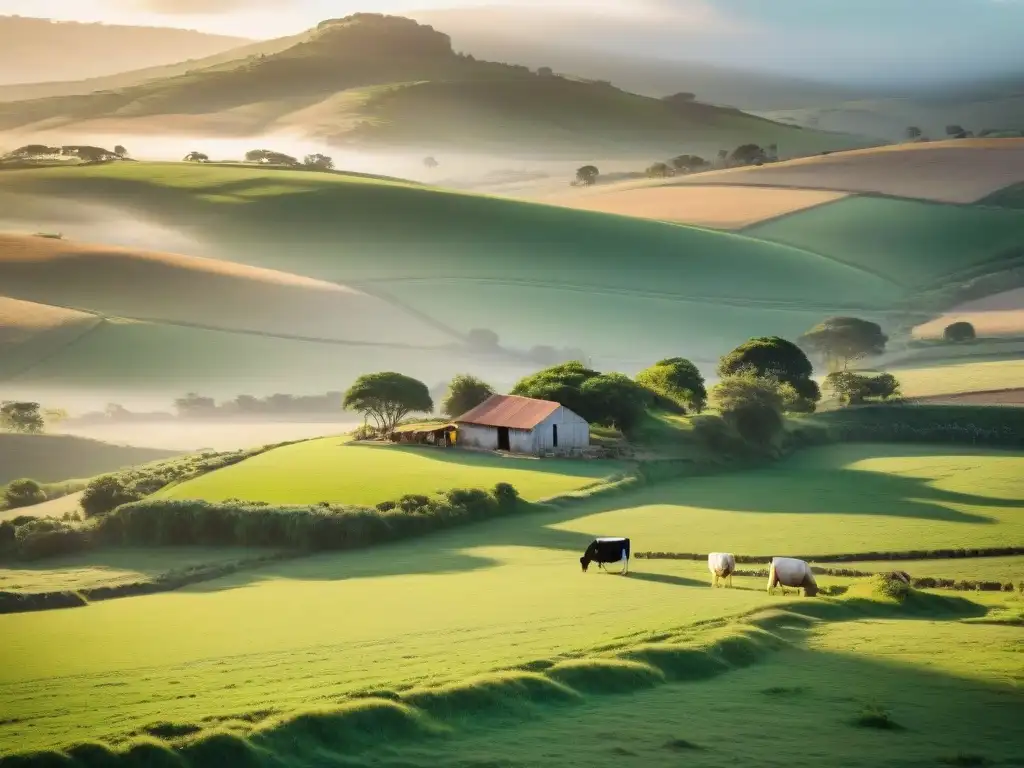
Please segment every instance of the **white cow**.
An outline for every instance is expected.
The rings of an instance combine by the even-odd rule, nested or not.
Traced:
[[[775,586],[781,586],[785,594],[785,587],[803,588],[805,596],[815,596],[819,591],[810,566],[806,561],[793,558],[779,557],[773,557],[769,573],[767,591],[771,594]]]
[[[708,555],[708,568],[712,576],[712,587],[718,586],[719,579],[728,579],[728,587],[732,587],[732,575],[736,569],[735,556],[731,553],[725,553],[713,552]]]

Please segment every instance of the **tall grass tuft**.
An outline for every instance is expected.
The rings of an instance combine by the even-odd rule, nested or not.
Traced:
[[[652,687],[667,680],[665,674],[660,670],[647,664],[621,659],[602,659],[573,660],[557,664],[548,670],[546,674],[555,680],[583,693],[605,694],[612,693],[627,693]]]

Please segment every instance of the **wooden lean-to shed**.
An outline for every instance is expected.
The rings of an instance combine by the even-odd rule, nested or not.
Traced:
[[[495,394],[478,406],[453,420],[458,428],[458,443],[461,447],[508,451],[512,453],[539,455],[545,453],[568,453],[587,448],[590,442],[589,422],[569,409],[555,402],[508,395]]]

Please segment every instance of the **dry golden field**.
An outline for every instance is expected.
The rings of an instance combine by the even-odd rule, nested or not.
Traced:
[[[844,198],[846,193],[815,190],[747,187],[650,185],[643,182],[627,182],[622,184],[592,188],[573,194],[562,194],[546,199],[546,203],[583,210],[637,217],[726,230],[735,230],[781,216]]]
[[[232,330],[354,341],[431,345],[445,344],[451,339],[412,316],[362,292],[344,286],[274,270],[206,258],[92,244],[20,234],[0,234],[0,285],[6,296],[32,302],[79,309],[108,316],[177,323]],[[371,332],[366,328],[365,317],[386,314],[387,322],[374,324]],[[4,319],[11,318],[15,305],[10,305]],[[29,321],[14,318],[11,323],[19,325]]]

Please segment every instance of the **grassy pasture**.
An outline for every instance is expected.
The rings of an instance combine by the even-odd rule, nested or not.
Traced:
[[[26,592],[31,593],[82,589],[105,586],[115,586],[149,580],[171,571],[222,562],[233,562],[268,554],[265,550],[238,548],[177,547],[158,549],[128,548],[112,548],[92,552],[47,559],[36,563],[19,563],[14,567],[0,569],[0,591]],[[30,508],[21,513],[33,513]]]
[[[513,727],[477,728],[450,740],[401,748],[378,757],[373,763],[386,768],[430,766],[440,764],[491,765],[502,759],[513,765],[587,766],[611,764],[624,766],[679,765],[713,768],[724,765],[792,765],[840,764],[853,767],[971,764],[951,762],[959,756],[980,756],[993,764],[1015,759],[1022,745],[1015,726],[1022,706],[1013,682],[1019,679],[1018,629],[910,619],[845,623],[814,628],[805,647],[792,647],[716,679],[641,691],[629,697],[604,697]],[[905,732],[893,733],[850,726],[865,708],[873,704],[885,707]]]
[[[614,499],[596,499],[576,507],[577,516],[555,526],[566,533],[629,530],[636,549],[685,552],[729,551],[752,555],[811,554],[1006,545],[1024,541],[1024,457],[1018,454],[990,452],[960,447],[943,448],[852,444],[830,446],[801,452],[774,466],[745,473],[742,482],[715,477],[689,478],[648,487]]]
[[[628,182],[620,185],[598,187],[570,194],[564,193],[547,198],[543,202],[576,209],[665,221],[726,230],[740,229],[774,218],[842,199],[846,194],[816,190],[740,187],[649,185]]]
[[[840,201],[745,229],[745,234],[815,252],[844,264],[851,264],[909,288],[930,286],[945,277],[974,271],[988,262],[1020,254],[1024,248],[1024,212],[991,208],[945,205],[937,203],[865,197],[851,197]]]
[[[675,181],[684,184],[718,184],[748,186],[796,187],[882,195],[950,203],[991,203],[989,196],[1006,187],[1020,182],[1019,172],[1024,154],[1024,138],[1004,139],[970,139],[891,145],[846,151],[754,167],[746,167],[697,174]]]
[[[626,470],[624,464],[608,461],[559,460],[497,457],[489,454],[461,451],[444,451],[427,448],[348,443],[346,438],[325,438],[280,448],[159,492],[157,498],[196,498],[215,502],[231,498],[282,504],[308,504],[322,501],[371,505],[407,494],[429,494],[454,488],[489,488],[499,482],[511,482],[525,499],[536,500],[579,489]]]
[[[85,608],[0,616],[8,661],[0,670],[0,704],[9,720],[0,725],[0,742],[8,749],[46,747],[93,738],[116,739],[162,720],[208,728],[318,705],[329,705],[345,693],[456,681],[494,669],[585,652],[626,636],[640,643],[662,631],[779,604],[784,598],[765,595],[763,579],[736,579],[736,590],[712,590],[700,563],[634,560],[631,578],[579,571],[578,554],[594,536],[626,533],[639,549],[681,550],[723,548],[749,554],[1002,544],[1024,541],[1021,458],[1016,454],[940,449],[840,446],[811,451],[767,470],[665,484],[555,510],[494,521],[371,550],[273,564],[165,594],[101,602]],[[1010,598],[986,594],[972,599],[991,605]],[[822,585],[850,583],[823,576]]]
[[[893,373],[900,381],[902,394],[907,397],[921,397],[1016,388],[1024,384],[1024,360],[1010,360],[961,362],[951,361],[947,364],[939,364],[893,369]]]

